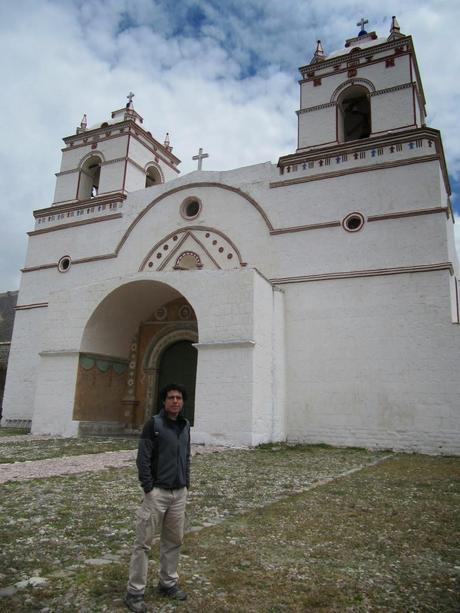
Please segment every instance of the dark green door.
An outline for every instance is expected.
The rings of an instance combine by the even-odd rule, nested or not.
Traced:
[[[197,351],[192,345],[191,341],[178,341],[170,346],[163,352],[160,363],[159,374],[159,391],[164,386],[171,382],[183,385],[187,391],[188,398],[184,406],[184,414],[190,421],[193,426],[194,418],[194,409],[197,359]],[[160,407],[161,403],[157,406]]]

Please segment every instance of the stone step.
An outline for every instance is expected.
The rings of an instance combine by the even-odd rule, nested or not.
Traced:
[[[132,428],[118,422],[96,421],[80,421],[79,426],[79,436],[84,438],[87,437],[105,437],[138,438],[140,434],[141,430],[139,429]]]

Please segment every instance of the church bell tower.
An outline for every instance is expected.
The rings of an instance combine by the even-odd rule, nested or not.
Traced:
[[[278,162],[280,180],[273,185],[297,184],[381,169],[383,170],[437,160],[445,189],[439,203],[451,216],[450,189],[440,132],[426,126],[425,98],[411,35],[402,35],[396,17],[392,17],[389,35],[385,38],[364,30],[368,20],[360,19],[358,36],[347,39],[342,49],[326,55],[321,41],[317,41],[313,56],[308,64],[300,68],[300,108],[297,112],[298,120],[298,144],[295,153],[281,157]]]
[[[388,133],[423,127],[425,119],[425,100],[411,37],[401,34],[397,19],[393,17],[389,37],[379,38],[375,32],[367,32],[364,28],[367,21],[363,19],[358,23],[360,30],[357,36],[346,40],[344,48],[326,56],[319,40],[315,52],[309,64],[300,68],[300,108],[298,112],[298,151],[355,141]]]
[[[66,146],[62,149],[62,162],[57,177],[53,206],[76,204],[104,199],[125,198],[127,193],[170,180],[178,176],[180,160],[172,153],[168,133],[163,143],[158,142],[143,126],[143,119],[134,109],[133,100],[134,94],[130,93],[125,107],[112,112],[110,119],[88,127],[85,114],[76,133],[63,139]]]

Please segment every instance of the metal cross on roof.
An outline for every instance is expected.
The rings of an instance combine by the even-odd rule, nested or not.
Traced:
[[[360,27],[362,32],[363,30],[364,32],[364,26],[369,23],[369,21],[364,19],[363,16],[361,19],[356,25]]]
[[[132,102],[132,98],[136,95],[132,92],[129,92],[128,96],[127,97],[129,101],[129,104],[133,103]]]
[[[203,153],[203,149],[201,148],[199,148],[199,150],[198,154],[192,157],[193,160],[198,160],[198,170],[202,170],[202,160],[205,158],[209,157],[209,154],[205,153]]]

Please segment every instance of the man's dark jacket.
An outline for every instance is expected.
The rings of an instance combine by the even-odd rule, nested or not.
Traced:
[[[139,442],[137,461],[139,479],[144,492],[148,493],[155,487],[170,489],[185,487],[189,488],[190,482],[190,425],[187,419],[180,414],[176,420],[170,420],[163,409],[145,424]]]

